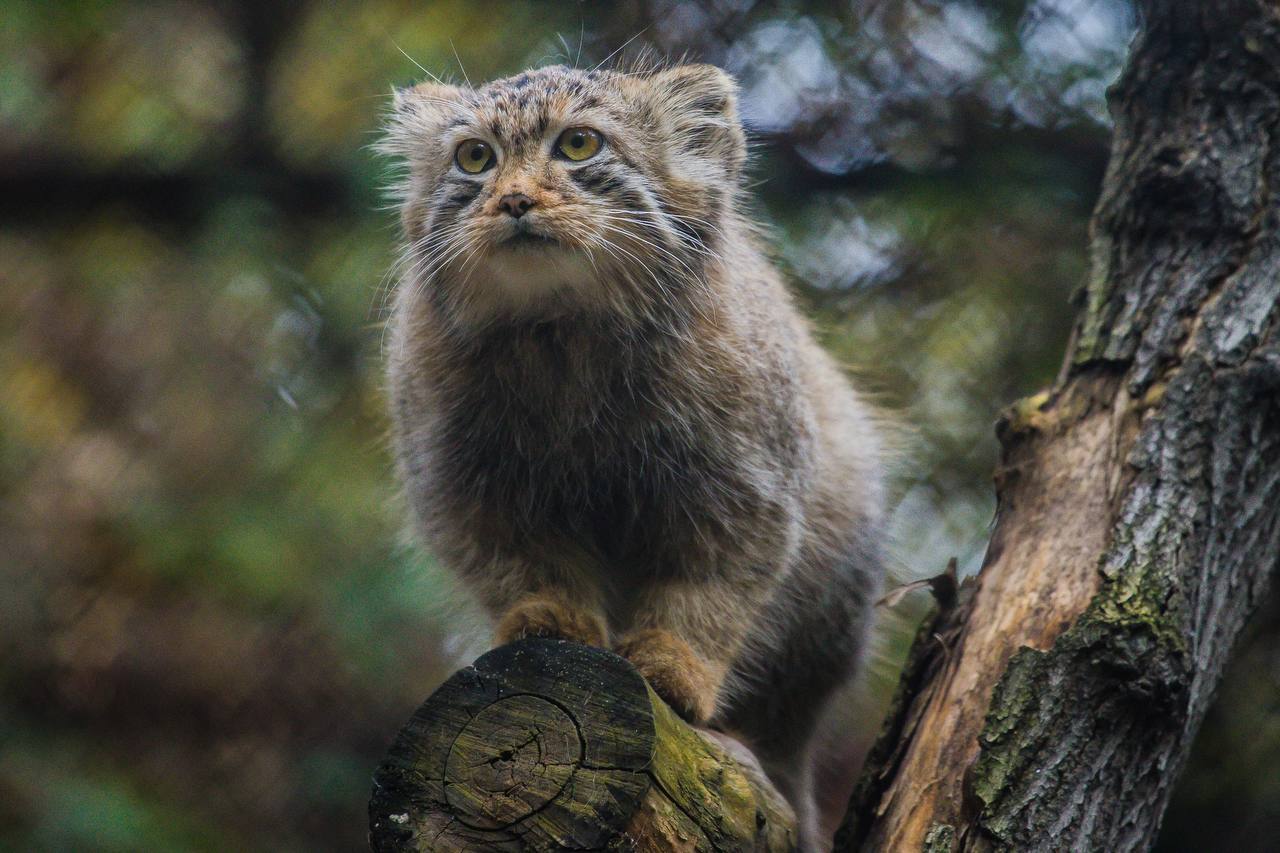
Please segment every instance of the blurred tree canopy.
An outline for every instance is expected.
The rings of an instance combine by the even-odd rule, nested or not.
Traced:
[[[433,73],[479,81],[542,64],[616,62],[641,49],[720,64],[737,76],[755,152],[751,179],[778,255],[825,339],[900,423],[894,573],[904,579],[935,574],[953,554],[967,572],[980,566],[992,509],[993,419],[1002,407],[1053,378],[1073,314],[1069,301],[1086,274],[1086,225],[1108,155],[1105,88],[1118,72],[1135,21],[1126,0],[964,0],[513,2],[140,2],[0,0],[0,705],[0,847],[19,849],[349,849],[363,845],[369,776],[396,727],[445,675],[484,646],[474,610],[430,559],[407,545],[384,439],[380,330],[397,232],[381,192],[388,168],[369,151],[391,88]],[[1280,616],[1273,607],[1228,683],[1169,816],[1161,850],[1252,849],[1280,831]],[[858,738],[872,734],[910,624],[890,618]]]

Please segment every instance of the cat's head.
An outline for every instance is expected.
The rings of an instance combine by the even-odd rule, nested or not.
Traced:
[[[398,92],[382,149],[405,162],[407,175],[399,194],[407,246],[405,282],[426,291],[456,318],[471,322],[585,311],[646,312],[664,300],[682,299],[681,290],[699,286],[705,265],[718,255],[727,219],[735,211],[746,150],[732,79],[712,65],[689,65],[635,73],[553,67],[531,71],[477,88],[426,83]]]

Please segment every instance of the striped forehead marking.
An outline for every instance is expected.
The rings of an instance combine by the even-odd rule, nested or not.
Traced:
[[[595,109],[605,104],[599,92],[594,90],[603,78],[602,72],[583,72],[562,67],[554,67],[520,74],[490,83],[476,92],[476,108],[479,113],[494,113],[486,128],[493,136],[506,144],[517,157],[532,143],[540,143],[551,122],[551,101],[562,99],[567,100],[571,109]]]

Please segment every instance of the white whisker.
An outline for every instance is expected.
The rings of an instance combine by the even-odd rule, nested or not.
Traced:
[[[467,73],[451,37],[449,41],[451,49],[467,84],[468,88],[474,88]]]
[[[614,57],[647,31],[650,27],[645,27],[639,31],[607,56],[591,70],[597,71]]]
[[[393,41],[393,44],[399,52],[423,73],[425,74],[438,84],[443,85],[443,81],[437,76],[424,67],[411,57],[406,51]]]

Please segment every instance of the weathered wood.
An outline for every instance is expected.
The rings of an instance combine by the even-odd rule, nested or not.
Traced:
[[[530,639],[492,651],[452,677],[421,706],[401,732],[375,775],[370,811],[370,843],[377,851],[552,851],[556,850],[719,851],[753,850],[778,853],[795,849],[794,818],[789,808],[748,759],[740,762],[717,738],[686,725],[652,692],[627,661],[606,651],[570,643]]]
[[[1280,201],[1280,5],[1272,0],[1144,0],[1144,26],[1111,101],[1117,124],[1111,162],[1093,223],[1092,270],[1071,350],[1055,388],[1014,407],[1002,420],[997,522],[982,572],[940,638],[926,631],[913,650],[910,677],[837,839],[837,850],[1134,850],[1148,847],[1232,647],[1280,560]]]

